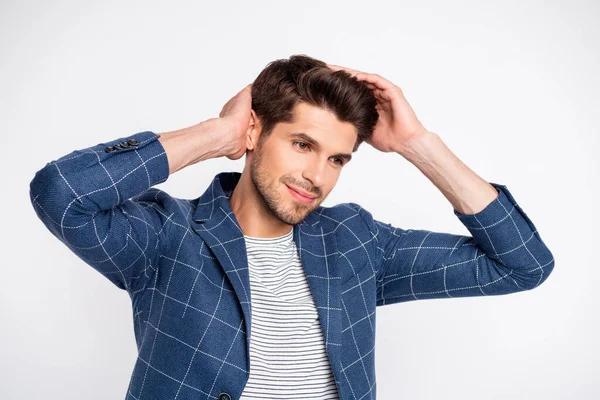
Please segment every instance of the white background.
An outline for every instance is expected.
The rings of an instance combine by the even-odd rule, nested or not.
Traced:
[[[401,87],[425,127],[439,134],[452,151],[485,180],[505,184],[535,224],[556,259],[555,271],[539,289],[510,295],[421,301],[378,307],[376,362],[379,399],[599,399],[600,387],[598,232],[598,166],[600,6],[596,1],[347,1],[339,2],[244,2],[2,1],[0,7],[0,130],[2,137],[2,246],[0,306],[0,399],[124,399],[136,356],[130,298],[74,255],[44,228],[28,199],[29,181],[47,162],[75,150],[147,130],[162,132],[183,128],[218,115],[223,104],[246,84],[251,83],[268,62],[300,52],[332,63],[382,75]],[[418,169],[397,154],[379,152],[364,143],[323,205],[352,201],[360,204],[380,219],[400,227],[468,234],[445,198]],[[198,197],[219,171],[242,171],[244,159],[235,160],[212,159],[175,173],[159,187],[178,198]]]

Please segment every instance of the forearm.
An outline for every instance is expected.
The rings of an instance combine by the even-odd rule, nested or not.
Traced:
[[[431,132],[427,133],[409,141],[398,153],[418,168],[442,193],[459,213],[466,214],[475,214],[479,212],[496,199],[499,193],[493,186],[479,176],[461,161],[445,144],[437,134]]]
[[[159,134],[149,131],[141,132],[87,148],[74,151],[46,164],[36,175],[31,183],[32,201],[40,203],[38,206],[59,213],[52,217],[56,220],[61,220],[66,209],[70,215],[92,215],[99,211],[108,210],[155,185],[165,181],[170,174],[188,165],[226,153],[227,149],[221,142],[225,132],[221,128],[224,124],[221,119],[214,118],[180,130]],[[49,211],[44,211],[42,216],[47,215]]]
[[[169,165],[169,173],[171,174],[185,167],[207,159],[219,157],[223,155],[223,150],[225,143],[223,143],[223,136],[224,121],[219,118],[212,118],[195,125],[182,129],[156,134],[160,135],[159,140],[166,152]]]
[[[99,228],[114,216],[110,211],[121,213],[126,209],[132,211],[125,204],[131,198],[145,191],[152,186],[165,181],[168,176],[168,164],[164,150],[157,140],[158,136],[149,130],[124,137],[119,138],[87,148],[76,150],[48,163],[36,173],[30,184],[30,199],[39,217],[52,232],[63,240],[67,240],[67,233],[84,231],[83,227]]]

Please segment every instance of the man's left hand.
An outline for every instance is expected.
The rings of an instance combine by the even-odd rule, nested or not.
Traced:
[[[399,87],[377,74],[372,74],[332,64],[326,64],[333,71],[344,70],[360,81],[364,82],[372,90],[377,102],[376,107],[379,117],[371,138],[365,141],[382,152],[397,152],[401,154],[408,145],[409,141],[429,133],[421,123]]]

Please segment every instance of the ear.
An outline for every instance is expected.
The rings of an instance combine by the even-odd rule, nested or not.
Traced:
[[[260,122],[254,110],[251,110],[250,120],[248,129],[246,133],[246,148],[249,150],[254,150],[262,129]]]

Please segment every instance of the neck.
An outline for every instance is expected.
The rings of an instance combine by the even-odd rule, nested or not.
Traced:
[[[270,238],[282,236],[288,233],[292,229],[292,225],[287,224],[278,219],[269,209],[258,192],[251,179],[249,171],[246,167],[240,177],[229,200],[231,208],[236,218],[242,229],[244,235],[248,236],[264,238]]]

